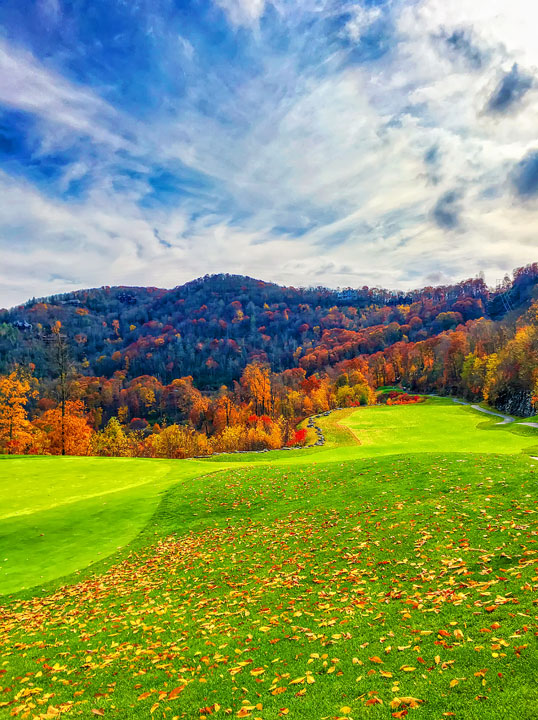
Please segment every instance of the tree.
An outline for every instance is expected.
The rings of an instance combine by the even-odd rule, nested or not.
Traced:
[[[37,382],[26,372],[19,367],[8,375],[0,376],[0,451],[10,453],[24,453],[32,443],[33,436],[32,427],[29,421],[26,406],[30,399],[37,395],[36,386]]]
[[[211,450],[206,433],[200,433],[189,427],[176,425],[172,425],[165,428],[161,431],[149,437],[147,443],[151,450],[152,457],[181,458],[191,457],[210,454]]]
[[[84,456],[89,454],[93,432],[86,416],[83,401],[66,401],[63,409],[59,406],[53,409],[48,410],[35,422],[35,426],[41,429],[45,434],[44,451],[54,455],[69,455]]]
[[[213,404],[213,426],[216,433],[221,432],[224,428],[233,424],[237,419],[237,408],[226,386],[221,386],[218,392],[218,395]]]
[[[271,381],[269,368],[262,366],[257,363],[249,363],[245,368],[241,377],[241,384],[249,401],[253,403],[256,415],[269,414],[272,412],[271,394]]]
[[[232,452],[246,447],[246,429],[240,425],[233,425],[225,428],[217,437],[215,442],[217,451],[224,452]]]
[[[111,457],[112,456],[129,457],[132,453],[132,449],[127,436],[116,416],[112,417],[103,430],[93,435],[91,444],[92,454]]]
[[[69,360],[69,349],[65,334],[61,332],[62,327],[60,321],[57,321],[52,328],[52,334],[50,339],[53,364],[57,378],[56,388],[59,401],[60,415],[60,455],[66,455],[66,404],[69,398],[69,383],[68,378],[71,367]]]

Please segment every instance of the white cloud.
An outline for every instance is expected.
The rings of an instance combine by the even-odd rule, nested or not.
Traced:
[[[45,68],[28,53],[15,49],[0,39],[0,103],[38,115],[43,119],[57,126],[63,127],[80,136],[88,136],[101,143],[105,143],[116,149],[127,146],[126,142],[113,128],[119,124],[118,112],[90,90],[78,87],[63,78],[59,74]]]
[[[401,27],[415,36],[419,33],[436,32],[441,27],[473,27],[489,46],[502,45],[508,54],[525,64],[538,65],[538,47],[535,30],[538,23],[538,5],[527,0],[475,0],[471,2],[464,0],[421,0],[404,8],[401,15]]]
[[[531,72],[538,63],[538,50],[529,28],[538,11],[521,0],[506,3],[499,0],[423,0],[392,11],[396,43],[385,56],[369,64],[348,63],[349,47],[331,47],[321,56],[317,44],[305,64],[308,40],[297,35],[284,55],[256,38],[260,68],[229,83],[216,67],[208,77],[192,77],[187,99],[177,106],[168,98],[171,111],[143,123],[126,117],[91,91],[74,85],[27,55],[0,45],[0,67],[11,74],[0,86],[0,100],[34,114],[69,137],[84,134],[104,147],[92,166],[85,156],[71,163],[63,178],[62,190],[92,170],[96,180],[84,200],[51,200],[32,186],[0,175],[0,243],[5,238],[0,275],[2,305],[71,288],[70,279],[80,285],[141,284],[171,286],[208,272],[237,272],[291,284],[418,286],[440,272],[443,279],[456,281],[483,270],[491,283],[513,267],[536,259],[536,210],[515,203],[506,183],[511,167],[536,145],[538,98],[530,91],[523,111],[500,121],[482,112],[500,73],[517,61]],[[181,163],[208,177],[208,187],[166,206],[140,208],[154,163],[173,170]],[[443,50],[441,36],[459,28],[472,28],[472,40],[488,53],[483,67],[470,68]],[[234,26],[257,28],[265,9],[264,1],[219,0]],[[440,197],[453,190],[461,191],[461,228],[448,231],[436,225],[431,212]],[[358,4],[346,30],[354,44],[379,15]],[[138,175],[118,191],[115,163],[126,148]],[[178,40],[195,73],[197,56],[188,38]],[[290,29],[294,14],[285,2],[275,4]],[[435,147],[437,160],[429,167],[423,158]],[[324,2],[309,5],[322,15],[329,5]],[[212,111],[200,110],[201,101],[210,97]]]
[[[382,16],[381,8],[374,6],[367,7],[360,5],[355,5],[350,8],[351,17],[346,26],[346,30],[352,40],[356,41],[360,40],[364,32],[368,30],[372,24]]]
[[[265,9],[265,0],[215,0],[216,4],[227,13],[230,22],[235,26],[253,26],[257,24]]]

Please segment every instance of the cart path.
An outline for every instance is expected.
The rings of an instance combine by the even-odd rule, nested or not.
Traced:
[[[475,410],[497,417],[502,418],[502,421],[496,424],[501,425],[516,422],[515,418],[511,416],[500,413],[495,412],[484,408],[476,404],[471,404],[459,399],[453,398],[453,402],[463,405],[468,406]],[[522,425],[531,427],[538,428],[538,423],[534,422],[519,422],[518,425]]]

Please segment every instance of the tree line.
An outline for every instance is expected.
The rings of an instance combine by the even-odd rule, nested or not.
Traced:
[[[513,282],[507,278],[497,292],[490,295],[480,279],[444,288],[428,288],[403,296],[375,294],[366,288],[339,294],[320,288],[303,291],[227,276],[203,279],[169,292],[152,288],[103,289],[28,303],[25,317],[39,321],[15,327],[13,320],[0,326],[0,453],[84,454],[160,457],[185,457],[237,450],[262,450],[308,443],[312,440],[296,426],[304,417],[335,408],[374,404],[378,389],[395,384],[415,393],[455,394],[519,415],[533,415],[538,394],[538,265],[515,270]],[[81,341],[79,322],[101,327],[101,343],[118,349],[90,361]],[[148,315],[140,334],[132,343],[124,338],[126,317],[141,310]],[[169,361],[175,342],[193,357],[193,362]],[[202,363],[203,374],[178,371]],[[499,302],[506,310],[499,319],[490,316],[499,313]],[[189,329],[184,339],[176,326]],[[118,316],[118,304],[128,313]],[[219,320],[211,313],[222,310]],[[214,338],[215,323],[221,329]]]
[[[296,426],[304,417],[340,406],[356,406],[374,403],[375,395],[359,366],[343,374],[330,371],[308,377],[301,367],[274,374],[267,366],[256,362],[247,364],[238,382],[231,388],[224,386],[209,394],[195,387],[191,376],[176,378],[166,386],[153,376],[145,375],[129,380],[123,372],[117,371],[112,378],[90,377],[78,374],[72,365],[65,367],[61,347],[65,341],[59,331],[51,349],[58,361],[58,375],[54,381],[40,382],[30,369],[19,367],[0,377],[0,452],[22,454],[88,455],[180,458],[210,455],[216,452],[249,451],[303,445],[315,439]]]

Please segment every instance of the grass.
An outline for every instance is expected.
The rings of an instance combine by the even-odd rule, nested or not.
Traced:
[[[414,453],[443,451],[512,454],[526,451],[530,454],[538,448],[537,436],[534,430],[497,425],[499,418],[490,418],[465,406],[454,404],[449,401],[436,399],[417,405],[391,406],[381,405],[355,412],[342,422],[345,426],[350,428],[361,444],[362,457],[369,457],[410,452]]]
[[[538,584],[538,465],[523,452],[533,445],[536,430],[498,426],[469,409],[434,400],[422,405],[360,409],[324,418],[328,442],[323,448],[187,462],[107,460],[40,458],[0,461],[0,468],[16,463],[19,482],[47,472],[51,489],[49,500],[35,492],[35,513],[23,495],[10,499],[0,529],[13,522],[12,531],[34,516],[53,527],[52,514],[56,513],[56,537],[67,534],[79,570],[92,561],[92,545],[103,539],[117,542],[112,522],[124,515],[126,529],[133,508],[130,546],[65,580],[20,592],[0,607],[0,715],[34,718],[68,716],[133,718],[249,717],[253,719],[392,718],[534,718],[538,692],[537,596]],[[20,550],[33,559],[25,583],[48,565],[44,553],[21,542]],[[55,564],[70,556],[62,543]],[[111,474],[122,488],[110,493]],[[74,474],[87,472],[86,482],[77,482]],[[87,535],[84,507],[94,535]],[[86,558],[75,546],[87,546]]]
[[[198,462],[180,463],[170,461],[109,458],[3,457],[0,461],[0,492],[3,499],[0,514],[0,594],[6,594],[51,581],[81,569],[101,558],[107,557],[132,541],[145,526],[157,508],[164,491],[175,483],[188,480],[212,469]]]
[[[516,453],[538,454],[537,433],[531,428],[495,425],[496,420],[445,399],[430,399],[424,404],[394,407],[382,406],[341,411],[317,420],[324,428],[327,441],[324,446],[299,450],[223,455],[204,460],[181,461],[91,458],[0,457],[0,490],[3,500],[0,516],[0,595],[9,594],[61,579],[113,554],[133,541],[148,523],[167,489],[179,482],[186,482],[219,470],[256,464],[269,464],[273,467],[309,465],[313,462],[339,462],[393,454],[444,451]]]

